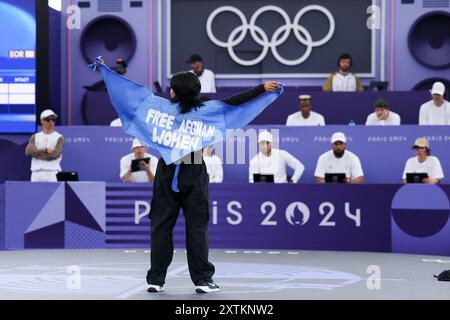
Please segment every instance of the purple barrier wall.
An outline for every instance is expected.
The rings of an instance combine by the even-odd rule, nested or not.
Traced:
[[[52,183],[7,182],[4,193],[5,205],[4,215],[0,217],[4,221],[5,247],[9,249],[60,248],[104,248],[105,236],[105,182]],[[26,195],[28,201],[23,201]]]
[[[5,166],[0,171],[0,184],[1,184],[8,180],[29,180],[30,174],[28,169],[31,163],[31,160],[25,157],[25,148],[29,138],[29,135],[0,135],[0,163]]]
[[[211,214],[209,229],[211,248],[321,250],[391,252],[450,255],[450,223],[449,186],[401,185],[269,185],[223,184],[210,186]],[[59,183],[37,184],[21,182],[7,182],[6,187],[6,212],[0,218],[5,221],[4,229],[6,249],[49,248],[148,248],[150,244],[148,213],[152,190],[151,184],[92,183]],[[184,219],[181,214],[174,231],[174,241],[177,248],[185,247],[185,234]],[[23,194],[32,196],[23,202]]]
[[[313,98],[313,109],[325,116],[326,124],[333,125],[347,124],[352,120],[359,124],[365,124],[368,115],[374,111],[373,105],[376,100],[380,98],[386,99],[391,104],[391,109],[402,117],[402,124],[418,124],[419,107],[425,102],[431,99],[430,93],[426,91],[402,92],[376,92],[354,93],[326,93],[313,91],[287,90],[284,94],[251,123],[257,125],[265,125],[269,124],[284,125],[288,116],[293,113],[299,111],[299,105],[298,96],[301,94],[310,94]],[[117,118],[117,114],[110,104],[108,96],[106,92],[89,92],[86,98],[86,102],[83,108],[83,112],[88,124],[93,125],[108,125],[113,119]],[[207,95],[212,99],[222,99],[235,94],[229,91],[226,91],[215,94]],[[234,92],[238,92],[247,88],[235,88]],[[164,97],[169,98],[169,94],[164,94]]]
[[[343,131],[349,138],[348,149],[360,157],[365,175],[366,183],[396,183],[400,181],[406,160],[415,154],[411,147],[417,137],[427,136],[431,144],[432,154],[440,158],[446,176],[444,183],[449,182],[450,172],[450,135],[448,127],[431,127],[403,126],[399,127],[329,126],[319,128],[311,127],[300,128],[296,127],[287,128],[283,126],[277,127],[249,126],[247,133],[256,135],[258,130],[279,130],[279,142],[280,148],[284,149],[296,156],[307,168],[299,183],[311,183],[315,180],[313,176],[318,157],[323,153],[330,150],[330,136],[337,131]],[[123,133],[122,128],[97,127],[59,127],[58,131],[65,135],[66,141],[62,165],[64,171],[78,171],[82,181],[96,181],[119,182],[119,162],[121,157],[131,152],[130,148],[132,138]],[[9,180],[28,180],[30,176],[30,160],[24,156],[25,143],[0,155],[0,183]],[[243,182],[248,181],[248,163],[251,158],[249,140],[235,137],[232,144],[236,147],[228,150],[236,149],[231,164],[224,164],[225,182]],[[245,164],[237,164],[238,152],[238,147],[242,147]],[[227,144],[223,144],[223,160],[231,155],[227,150]],[[154,151],[150,149],[150,153],[157,155]],[[256,151],[256,141],[253,146]]]
[[[210,244],[212,248],[269,249],[339,250],[390,252],[390,223],[389,214],[390,204],[389,199],[399,187],[395,185],[387,186],[379,197],[370,197],[371,193],[383,188],[379,186],[334,188],[329,186],[306,185],[300,186],[286,185],[282,186],[254,185],[248,188],[241,184],[225,184],[210,186],[211,214],[209,233]],[[107,248],[140,247],[148,247],[150,243],[148,232],[151,223],[145,214],[149,208],[141,201],[148,201],[151,187],[145,185],[136,190],[122,184],[108,184],[106,195],[107,234],[106,241]],[[185,243],[184,218],[181,213],[174,234],[174,240],[178,247],[183,247]],[[327,223],[324,215],[320,213],[321,208],[329,215]],[[130,196],[132,191],[136,195],[140,205]],[[136,225],[136,210],[140,216]],[[347,205],[349,210],[347,216],[344,212]]]

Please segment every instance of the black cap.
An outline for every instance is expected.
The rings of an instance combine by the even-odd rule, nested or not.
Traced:
[[[128,66],[127,62],[122,58],[118,58],[116,61],[116,65],[121,65],[125,68],[129,67]]]
[[[201,56],[197,54],[192,54],[194,55],[191,55],[188,61],[185,62],[187,63],[202,62],[203,62],[203,60]]]

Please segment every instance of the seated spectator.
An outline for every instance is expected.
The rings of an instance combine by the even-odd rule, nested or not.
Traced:
[[[374,108],[375,106],[375,112],[369,115],[366,122],[367,126],[399,126],[401,123],[401,118],[398,114],[391,111],[389,105],[387,101],[383,99],[380,99],[375,102]]]
[[[360,80],[357,76],[350,72],[353,65],[352,57],[348,54],[344,54],[339,57],[338,64],[339,68],[338,72],[331,74],[323,87],[323,91],[328,92],[353,92],[357,91],[361,92],[365,90]]]
[[[191,72],[197,75],[200,81],[201,85],[201,93],[216,93],[215,78],[214,73],[210,70],[205,68],[202,57],[198,54],[194,54],[188,59],[187,63],[191,64]]]
[[[360,160],[356,155],[346,149],[347,138],[344,133],[338,132],[331,137],[332,148],[333,149],[321,155],[318,160],[315,172],[316,183],[326,183],[325,176],[327,174],[346,174],[346,183],[353,184],[360,184],[364,183],[364,176]]]
[[[273,175],[275,183],[289,183],[286,172],[287,166],[291,167],[294,171],[291,181],[296,184],[300,179],[305,169],[304,165],[287,151],[272,148],[273,138],[272,133],[265,131],[259,134],[258,140],[260,152],[250,161],[249,172],[249,182],[254,184],[254,174]]]
[[[444,100],[445,89],[445,85],[441,82],[437,82],[433,84],[431,92],[432,96],[432,100],[428,102],[423,104],[420,109],[419,120],[419,125],[450,125],[450,103]]]
[[[43,111],[40,116],[41,123],[43,130],[31,136],[31,137],[25,151],[26,155],[32,158],[31,163],[31,169],[32,173],[31,178],[31,182],[57,182],[57,173],[62,171],[61,166],[62,155],[64,144],[64,137],[55,130],[55,124],[57,117],[56,113],[49,109]]]
[[[444,177],[443,171],[439,160],[437,157],[431,156],[431,152],[427,138],[418,138],[415,142],[413,148],[416,152],[417,156],[412,158],[408,159],[405,166],[403,174],[403,182],[406,184],[407,174],[412,173],[424,173],[428,174],[428,178],[423,179],[422,183],[429,184],[439,184]]]
[[[203,158],[206,165],[210,183],[222,183],[224,177],[222,163],[221,159],[216,155],[213,155],[212,152],[213,149],[210,145],[203,150]]]
[[[311,100],[311,96],[307,95],[302,95],[299,97],[300,105],[300,111],[290,115],[287,119],[286,126],[325,126],[325,121],[323,116],[311,110],[312,108]]]
[[[139,182],[143,183],[148,182],[152,182],[154,181],[157,168],[158,159],[155,157],[147,153],[148,148],[142,145],[138,139],[134,139],[132,144],[132,148],[133,152],[121,158],[120,163],[120,177],[123,182]],[[140,170],[133,172],[132,169],[132,161],[138,159],[146,159],[146,158],[150,159],[148,164],[144,160],[140,161]]]
[[[120,118],[118,118],[114,120],[110,123],[110,127],[122,127],[122,123]]]

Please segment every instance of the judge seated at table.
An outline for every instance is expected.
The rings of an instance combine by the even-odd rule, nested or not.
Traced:
[[[352,57],[348,54],[342,54],[338,60],[338,71],[330,75],[327,80],[323,87],[323,92],[361,92],[365,90],[360,80],[356,75],[351,72],[353,65],[353,61]]]
[[[364,175],[360,160],[355,154],[347,150],[346,149],[347,138],[344,133],[338,132],[331,137],[332,148],[333,149],[323,154],[319,157],[315,172],[315,178],[316,182],[321,184],[326,182],[327,175],[343,175],[344,179],[340,182],[351,184],[360,184],[364,183]]]
[[[287,182],[297,183],[300,179],[305,169],[304,165],[296,158],[286,151],[273,148],[272,145],[273,141],[273,137],[271,133],[267,131],[264,131],[259,134],[258,140],[260,152],[255,157],[251,159],[249,169],[249,182],[254,184],[254,175],[268,175],[273,176],[273,182],[276,183],[289,183]],[[289,182],[286,171],[287,167],[291,167],[295,172]]]
[[[123,182],[137,182],[141,183],[152,182],[154,181],[157,169],[158,160],[159,159],[147,153],[148,148],[141,143],[138,139],[134,139],[131,148],[133,152],[123,157],[120,161],[120,177]],[[132,162],[135,160],[139,160],[133,168]]]
[[[375,107],[375,112],[369,115],[366,122],[366,126],[399,126],[401,123],[401,117],[396,113],[390,110],[389,104],[385,99],[380,99],[375,102],[374,109]]]
[[[407,174],[426,174],[427,177],[423,177],[419,183],[432,184],[439,184],[442,179],[444,178],[444,174],[441,165],[440,161],[436,156],[431,156],[431,152],[428,140],[425,138],[418,138],[415,142],[413,148],[416,152],[417,156],[411,158],[407,160],[404,170],[403,175],[403,182],[407,184]]]
[[[286,126],[325,126],[325,120],[323,116],[316,112],[312,111],[312,102],[311,104],[312,99],[310,95],[301,95],[299,97],[300,111],[290,115],[287,119]]]
[[[431,90],[432,100],[425,103],[420,107],[419,121],[419,125],[423,126],[426,125],[450,125],[450,102],[446,101],[444,97],[446,89],[444,83],[440,82],[435,82]]]

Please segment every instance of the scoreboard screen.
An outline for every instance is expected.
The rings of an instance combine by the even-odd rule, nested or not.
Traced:
[[[0,134],[9,133],[34,133],[36,128],[36,12],[35,1],[31,0],[0,0]]]

